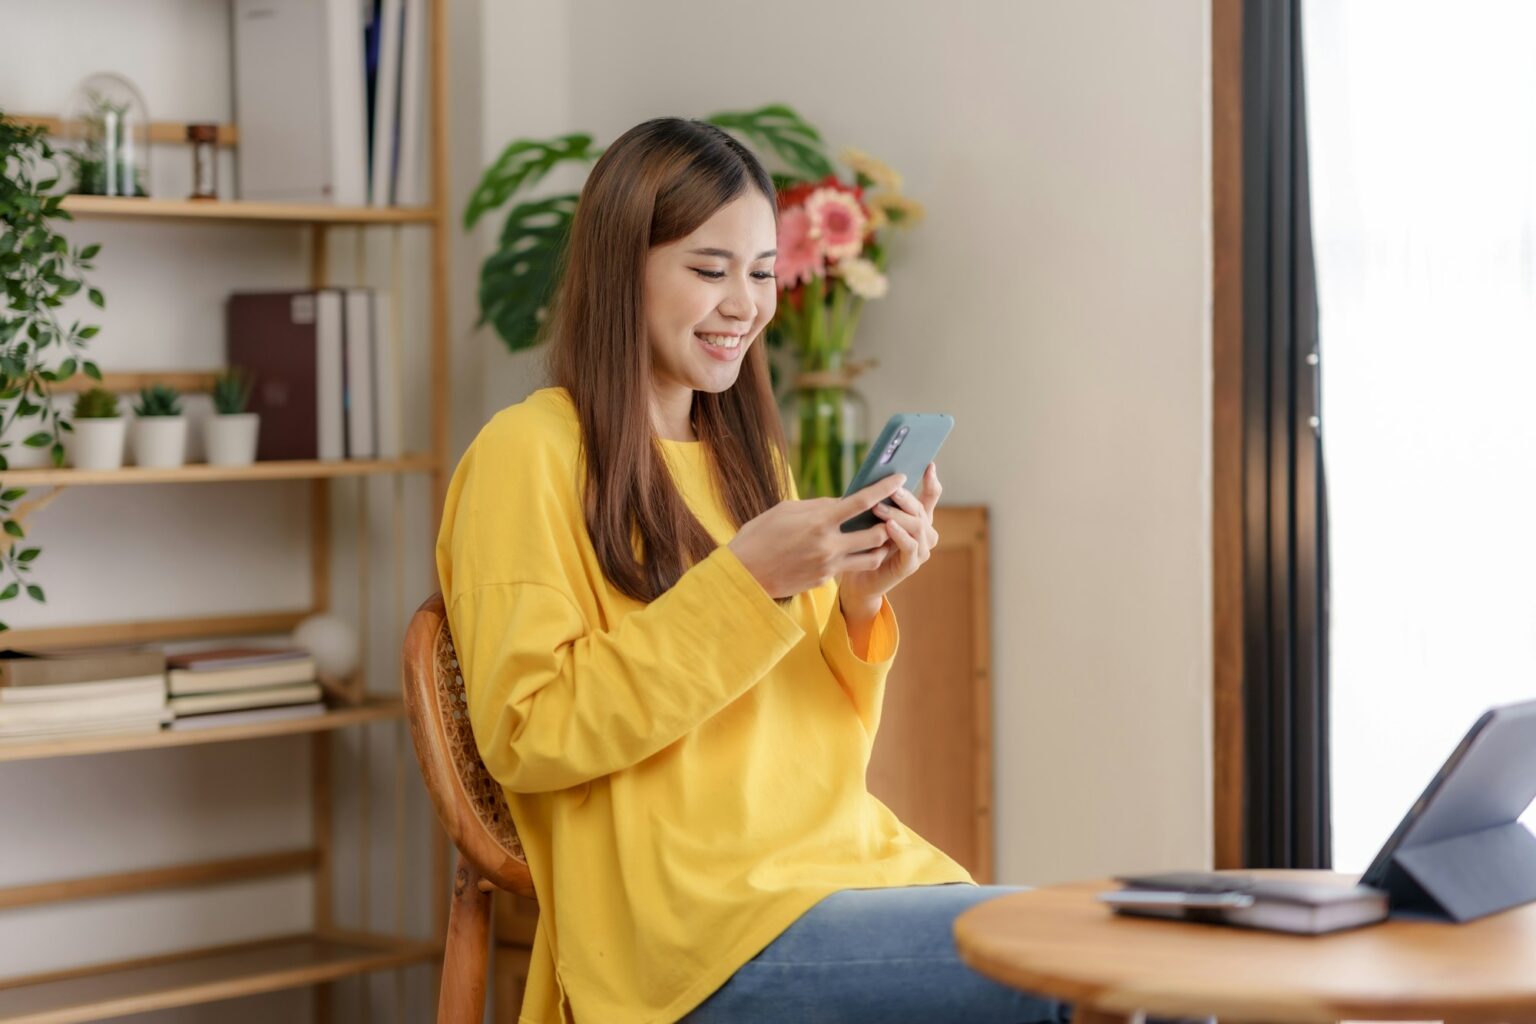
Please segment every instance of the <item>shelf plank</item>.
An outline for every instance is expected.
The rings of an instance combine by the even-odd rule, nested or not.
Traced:
[[[157,732],[0,742],[0,762],[51,758],[240,741],[332,730],[372,722],[404,718],[403,701],[393,698],[372,698],[356,706],[338,707],[316,716],[183,731],[162,730]]]
[[[321,610],[317,605],[309,610],[245,613],[216,616],[186,617],[97,623],[84,625],[23,627],[6,631],[0,639],[0,644],[21,650],[130,645],[220,637],[250,636],[290,633],[305,617]]]
[[[153,144],[186,144],[187,122],[150,121],[148,128],[149,141]],[[60,117],[45,115],[18,115],[16,119],[25,124],[41,126],[51,137],[60,138],[64,122]],[[237,147],[239,140],[238,125],[231,123],[218,124],[217,145],[224,147]]]
[[[432,456],[424,454],[410,454],[397,459],[369,459],[262,461],[243,466],[219,466],[200,463],[171,468],[152,468],[129,466],[111,470],[82,470],[71,468],[23,468],[0,471],[0,483],[7,487],[171,484],[312,479],[430,472],[435,464]]]
[[[439,955],[435,944],[379,936],[356,942],[310,935],[298,935],[40,976],[0,981],[0,1024],[70,1024],[215,1001],[332,981],[353,975],[429,962]]]
[[[438,211],[433,207],[352,207],[311,204],[229,200],[191,200],[79,195],[67,195],[62,207],[80,218],[154,219],[192,221],[365,225],[370,224],[430,224],[438,221]]]
[[[66,380],[53,383],[50,388],[54,394],[74,394],[98,387],[111,392],[120,394],[138,391],[142,388],[157,384],[169,385],[184,393],[207,393],[213,391],[214,383],[220,371],[216,370],[200,371],[169,371],[163,372],[143,371],[104,373],[100,382],[82,373],[78,373]]]

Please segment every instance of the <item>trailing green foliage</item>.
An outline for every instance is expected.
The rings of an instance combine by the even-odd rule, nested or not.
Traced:
[[[58,228],[72,218],[53,191],[58,183],[55,156],[41,128],[16,121],[0,110],[0,294],[0,437],[19,421],[40,420],[39,427],[21,442],[31,448],[47,448],[53,465],[64,464],[63,435],[71,430],[67,417],[53,402],[51,385],[81,373],[100,381],[98,366],[84,358],[84,343],[97,334],[99,327],[60,320],[60,310],[71,297],[83,293],[93,306],[104,307],[102,293],[88,284],[83,274],[93,268],[99,245],[72,246]],[[42,588],[24,581],[41,549],[10,544],[0,556],[0,574],[12,580],[0,592],[0,602],[13,598],[23,589],[35,600],[43,601]],[[15,514],[16,504],[27,492],[22,488],[0,488],[0,529],[13,540],[25,537],[25,530]],[[5,453],[13,441],[0,439],[0,473],[9,468]]]

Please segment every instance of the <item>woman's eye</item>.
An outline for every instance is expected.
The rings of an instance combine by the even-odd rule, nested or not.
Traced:
[[[707,279],[712,280],[721,280],[726,274],[721,271],[711,271],[698,268],[694,268],[695,272]],[[775,279],[776,275],[772,271],[756,271],[751,275],[759,281]]]

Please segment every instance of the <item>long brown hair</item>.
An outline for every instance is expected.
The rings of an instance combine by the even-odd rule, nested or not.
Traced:
[[[725,205],[755,187],[778,213],[773,181],[753,153],[721,129],[703,122],[670,117],[650,120],[627,131],[603,153],[583,187],[572,224],[561,281],[548,324],[550,379],[570,394],[581,422],[585,472],[584,515],[595,550],[610,584],[639,601],[649,602],[670,588],[691,565],[717,546],[675,488],[652,423],[650,408],[652,369],[643,308],[645,266],[649,249],[687,236]],[[715,484],[727,510],[738,527],[788,496],[783,430],[779,424],[765,352],[758,337],[746,352],[736,384],[721,393],[694,392],[694,430],[706,447]]]

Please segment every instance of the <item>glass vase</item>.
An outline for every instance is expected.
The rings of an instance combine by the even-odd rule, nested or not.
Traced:
[[[850,384],[855,372],[838,367],[822,370],[803,371],[796,376],[781,403],[780,412],[785,428],[791,467],[801,498],[840,496],[860,466],[869,445],[869,412],[866,399]]]
[[[71,191],[78,194],[143,197],[149,195],[149,117],[142,95],[134,85],[120,75],[105,73],[90,76],[76,88],[67,107],[61,133],[65,144],[60,148],[74,170]]]

